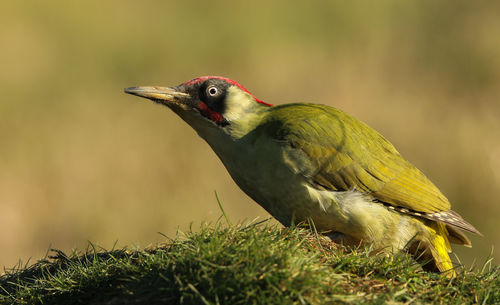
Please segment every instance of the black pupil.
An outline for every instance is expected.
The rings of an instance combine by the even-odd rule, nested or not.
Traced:
[[[210,95],[215,95],[217,93],[217,89],[212,87],[212,88],[209,89],[209,91]]]

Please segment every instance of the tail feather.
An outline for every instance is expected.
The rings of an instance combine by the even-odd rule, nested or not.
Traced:
[[[453,265],[449,256],[451,250],[450,243],[448,239],[448,232],[445,224],[431,221],[429,221],[426,227],[429,231],[427,237],[423,237],[419,238],[410,246],[409,251],[413,254],[417,261],[421,262],[425,270],[436,272],[447,272],[447,276],[455,276],[455,272],[453,270]]]
[[[460,231],[455,227],[447,224],[446,228],[448,232],[449,233],[448,238],[451,243],[462,245],[466,247],[472,247],[471,241]]]
[[[451,249],[450,244],[448,238],[448,232],[445,224],[441,223],[433,222],[434,226],[428,229],[435,231],[433,232],[431,231],[431,245],[430,250],[434,259],[437,268],[442,272],[450,271],[454,274],[453,269],[453,265],[449,256]]]

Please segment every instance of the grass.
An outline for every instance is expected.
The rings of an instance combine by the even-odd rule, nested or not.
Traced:
[[[84,253],[73,252],[69,255],[54,249],[46,258],[27,268],[15,268],[0,277],[0,304],[278,304],[387,304],[500,304],[500,268],[492,266],[491,259],[475,272],[461,267],[455,279],[448,279],[438,274],[425,272],[408,255],[384,256],[370,256],[366,250],[348,252],[303,228],[280,228],[265,224],[229,225],[225,227],[218,223],[214,226],[202,225],[198,232],[180,233],[176,238],[154,248],[129,250],[125,249],[107,251],[90,246]]]

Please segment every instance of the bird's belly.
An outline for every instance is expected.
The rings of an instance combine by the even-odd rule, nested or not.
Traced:
[[[243,158],[221,158],[231,176],[238,186],[250,197],[254,200],[285,226],[289,226],[293,221],[298,222],[304,221],[308,218],[318,218],[313,215],[319,214],[320,208],[312,199],[309,195],[305,186],[304,178],[294,173],[284,164],[277,158],[273,158],[271,152],[261,153],[246,151],[247,155]]]
[[[340,232],[358,241],[362,240],[373,244],[378,248],[389,247],[400,248],[415,235],[419,228],[415,220],[409,217],[390,210],[380,203],[374,202],[360,193],[355,191],[339,192],[318,190],[310,186],[303,175],[297,173],[283,160],[281,150],[267,147],[267,151],[250,150],[246,149],[233,152],[239,156],[219,156],[233,179],[242,190],[285,226],[289,226],[293,223],[305,222],[309,219],[313,221],[316,228],[320,231]]]

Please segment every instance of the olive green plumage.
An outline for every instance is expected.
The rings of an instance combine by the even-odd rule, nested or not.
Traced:
[[[125,92],[151,99],[170,108],[186,122],[211,146],[239,187],[284,225],[289,225],[293,222],[312,220],[319,231],[348,246],[370,245],[374,251],[388,253],[404,249],[411,251],[430,270],[449,271],[453,266],[448,254],[451,250],[449,242],[471,246],[470,240],[458,228],[480,234],[475,228],[450,209],[450,202],[425,175],[401,156],[391,143],[370,127],[342,111],[328,106],[313,104],[287,104],[274,107],[257,99],[236,82],[223,77],[200,77],[175,87],[140,87],[128,88]]]
[[[383,202],[421,212],[428,213],[450,210],[450,204],[438,189],[416,168],[402,157],[389,141],[371,128],[346,113],[334,108],[322,105],[306,104],[289,104],[275,107],[269,110],[269,120],[277,122],[282,126],[278,129],[269,130],[275,138],[286,140],[313,161],[313,167],[303,169],[303,174],[310,177],[312,183],[320,187],[334,191],[345,191],[353,189],[366,193]]]
[[[267,131],[270,137],[280,141],[286,141],[310,160],[302,164],[301,173],[308,178],[311,183],[319,188],[334,191],[343,191],[356,190],[373,197],[373,199],[407,212],[431,219],[434,213],[449,212],[451,206],[448,200],[440,191],[422,172],[401,156],[391,143],[375,130],[348,114],[338,109],[324,105],[296,103],[278,106],[268,109],[265,125],[271,126]],[[449,218],[442,217],[444,222],[478,234],[479,232],[455,213],[451,213]]]

